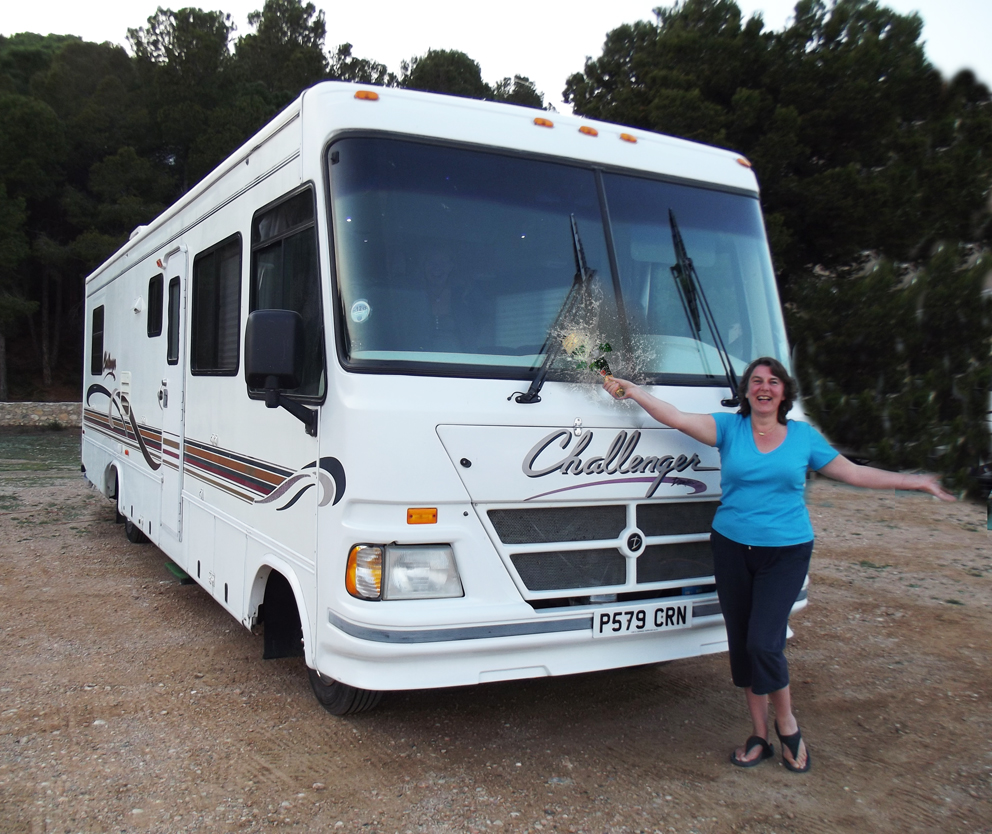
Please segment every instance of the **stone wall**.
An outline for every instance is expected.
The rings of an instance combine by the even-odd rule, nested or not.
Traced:
[[[50,427],[56,422],[63,427],[79,427],[81,423],[81,402],[46,403],[0,402],[0,427]]]

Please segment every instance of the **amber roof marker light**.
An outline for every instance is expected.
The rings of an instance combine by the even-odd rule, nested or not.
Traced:
[[[637,143],[638,140],[636,136],[628,133],[621,133],[618,137],[622,140],[629,143]]]
[[[598,136],[598,130],[589,126],[584,125],[579,127],[579,132],[584,135],[586,135],[594,137]]]
[[[359,100],[374,101],[379,101],[379,93],[369,90],[360,90],[355,93],[354,98]]]
[[[548,128],[553,128],[554,124],[552,121],[542,117],[538,117],[533,120],[535,125]]]
[[[752,163],[744,157],[738,157],[736,160],[737,163],[747,168],[752,168]]]

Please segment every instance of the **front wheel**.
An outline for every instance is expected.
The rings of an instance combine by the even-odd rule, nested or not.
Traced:
[[[315,670],[308,668],[308,673],[310,684],[317,699],[324,708],[333,715],[340,716],[361,712],[374,708],[381,699],[383,692],[359,689],[324,676]]]
[[[141,544],[150,541],[139,527],[133,523],[131,519],[125,517],[124,526],[126,536],[129,541],[136,544]]]

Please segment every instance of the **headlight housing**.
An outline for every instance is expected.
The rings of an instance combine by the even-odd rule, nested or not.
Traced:
[[[464,593],[451,546],[447,544],[425,545],[381,545],[359,544],[350,550],[346,574],[346,587],[350,594],[361,599],[372,600],[397,600],[453,598],[463,597]]]

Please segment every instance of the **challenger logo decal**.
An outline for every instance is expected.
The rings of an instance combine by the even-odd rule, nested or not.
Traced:
[[[581,458],[594,440],[594,431],[584,432],[568,455],[553,463],[544,462],[551,455],[546,452],[555,442],[563,450],[568,448],[573,436],[571,429],[560,429],[548,435],[529,450],[522,463],[522,471],[528,478],[540,478],[556,472],[562,475],[575,475],[641,476],[637,477],[615,477],[558,488],[524,499],[528,501],[563,492],[595,486],[620,483],[649,483],[645,497],[652,497],[662,484],[689,487],[694,495],[706,491],[706,484],[695,479],[673,475],[687,471],[718,471],[719,467],[703,466],[698,454],[687,455],[643,456],[634,453],[641,435],[640,431],[620,431],[614,438],[604,454]]]
[[[111,427],[117,420],[121,423],[125,436],[136,441],[145,461],[154,472],[161,467],[161,461],[153,458],[138,426],[126,395],[117,390],[112,392],[103,385],[96,383],[90,385],[86,394],[86,406],[90,405],[90,399],[95,394],[102,394],[109,399],[107,414]]]
[[[317,484],[321,486],[321,497],[318,503],[318,507],[337,504],[345,493],[346,481],[344,469],[340,461],[332,457],[322,457],[319,462],[311,462],[290,476],[264,498],[256,499],[254,503],[259,504],[273,503],[285,497],[294,487],[298,487],[289,500],[281,506],[277,507],[277,511],[289,509],[301,498],[304,493]]]

